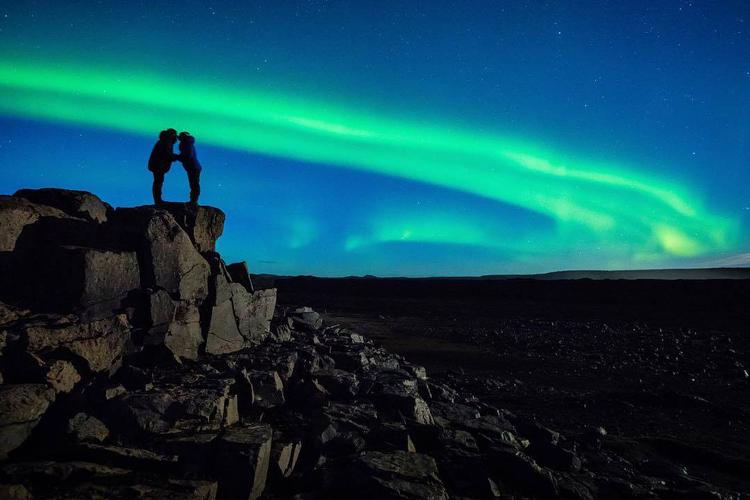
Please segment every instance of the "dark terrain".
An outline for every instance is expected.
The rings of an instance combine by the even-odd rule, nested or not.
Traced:
[[[658,281],[380,280],[252,279],[244,262],[226,263],[216,249],[226,217],[219,208],[178,204],[113,208],[91,193],[48,188],[0,195],[0,499],[125,499],[220,500],[357,498],[405,500],[462,498],[543,499],[749,499],[746,339],[748,281]]]
[[[280,305],[307,304],[321,311],[328,322],[355,329],[393,351],[427,367],[432,379],[452,384],[492,404],[539,421],[570,436],[583,436],[587,428],[603,426],[621,454],[634,461],[645,459],[657,470],[687,470],[690,474],[728,487],[750,492],[750,397],[749,360],[750,280],[599,280],[537,281],[533,280],[389,279],[322,279],[302,277],[275,279]]]

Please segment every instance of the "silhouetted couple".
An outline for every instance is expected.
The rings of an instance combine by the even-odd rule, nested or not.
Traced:
[[[170,170],[172,162],[179,160],[182,164],[187,174],[190,187],[190,204],[197,205],[200,192],[200,176],[202,168],[198,160],[195,149],[195,139],[187,132],[182,132],[178,135],[176,130],[170,128],[161,132],[149,158],[148,169],[155,175],[152,190],[155,204],[162,204],[162,190],[165,174]],[[173,145],[179,140],[179,154],[174,154]]]

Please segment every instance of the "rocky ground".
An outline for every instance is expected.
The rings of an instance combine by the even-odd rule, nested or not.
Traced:
[[[573,432],[553,430],[545,412],[534,415],[519,404],[507,406],[492,387],[509,383],[505,378],[480,378],[457,369],[432,377],[425,368],[375,343],[372,337],[301,304],[276,308],[276,289],[253,286],[244,263],[226,265],[214,247],[223,230],[224,214],[216,208],[173,205],[113,209],[90,193],[49,189],[20,191],[13,196],[0,196],[0,483],[0,498],[493,498],[744,498],[741,484],[718,481],[671,460],[657,460],[612,433],[604,422],[572,428]],[[503,332],[476,332],[473,348],[537,355],[536,345],[555,341],[555,325],[529,325],[528,332],[510,323]],[[519,399],[548,390],[542,385],[517,394]],[[578,340],[550,352],[575,351]],[[747,466],[744,457],[731,462],[741,472]],[[590,360],[606,372],[607,358]],[[677,355],[666,347],[660,356]]]
[[[552,285],[567,290],[568,294],[550,293],[550,283],[499,282],[481,295],[472,281],[465,284],[475,295],[468,300],[456,300],[471,293],[458,290],[455,281],[376,280],[276,279],[281,304],[303,301],[320,308],[328,322],[351,328],[428,369],[431,379],[474,394],[482,401],[513,412],[520,417],[541,422],[576,440],[584,440],[588,430],[602,426],[608,433],[602,445],[627,459],[635,474],[651,475],[657,467],[740,491],[750,491],[750,381],[748,374],[750,339],[747,335],[748,314],[742,305],[747,298],[748,284],[720,282],[627,283],[563,282]],[[692,296],[715,302],[707,308],[683,305]]]

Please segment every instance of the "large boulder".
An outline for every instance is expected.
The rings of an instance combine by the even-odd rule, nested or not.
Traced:
[[[243,348],[245,341],[238,328],[231,300],[227,300],[218,305],[212,307],[210,321],[207,333],[205,351],[210,354],[224,354],[238,351]]]
[[[243,333],[250,342],[257,343],[265,339],[270,334],[270,323],[273,318],[277,297],[277,289],[265,289],[256,291],[250,295],[249,303],[247,309],[241,310],[238,316],[247,318],[247,331]]]
[[[0,195],[0,252],[11,252],[15,249],[17,240],[22,233],[25,227],[34,223],[44,217],[49,217],[63,219],[68,217],[65,213],[60,210],[50,207],[33,203],[25,199],[3,195]]]
[[[179,358],[195,360],[198,356],[200,347],[203,343],[200,321],[200,314],[197,306],[185,301],[173,301],[167,292],[163,290],[159,290],[149,296],[149,328],[144,338],[144,345],[163,345]]]
[[[270,408],[284,404],[285,400],[284,389],[283,383],[278,373],[272,370],[250,370],[245,372],[246,379],[250,384],[253,390],[253,405],[262,408]]]
[[[117,423],[125,434],[136,435],[143,433],[156,434],[179,432],[213,431],[236,424],[239,420],[237,405],[237,395],[232,393],[233,379],[210,379],[183,372],[173,373],[170,381],[159,382],[152,389],[136,391],[120,395],[108,402],[112,420]]]
[[[59,246],[40,249],[26,268],[26,283],[27,292],[25,299],[38,311],[75,312],[87,320],[110,316],[112,312],[120,308],[127,293],[140,287],[140,278],[138,262],[135,252],[108,251],[74,246]]]
[[[43,384],[17,384],[9,385],[0,385],[0,460],[5,459],[11,451],[19,447],[25,441],[55,398],[55,391]]]
[[[276,289],[255,291],[251,295],[241,283],[229,283],[223,274],[217,274],[211,278],[211,291],[212,305],[207,312],[210,316],[206,340],[206,352],[213,354],[222,354],[234,352],[248,345],[257,345],[269,335],[270,329],[270,323],[274,313],[276,298]]]
[[[180,226],[168,211],[149,207],[138,207],[134,208],[118,208],[111,219],[119,244],[137,251],[143,287],[166,289],[175,299],[197,302],[203,301],[208,296],[208,279],[210,272],[210,266],[196,248],[188,235]]]
[[[182,228],[189,236],[201,253],[206,252],[214,252],[217,239],[222,235],[224,226],[225,218],[224,212],[217,208],[208,206],[192,206],[188,204],[180,203],[164,203],[158,207],[168,211]]]
[[[84,191],[69,190],[54,188],[42,188],[40,189],[21,189],[14,194],[15,197],[26,199],[34,203],[44,205],[58,209],[63,212],[72,216],[83,218],[94,222],[101,223],[106,221],[108,212],[112,210],[110,206],[91,193]]]
[[[217,448],[217,456],[215,460],[215,469],[219,484],[218,499],[255,499],[261,496],[265,487],[272,449],[272,430],[267,424],[252,424],[228,429],[221,437],[216,440]]]
[[[45,316],[33,317],[24,320],[21,325],[14,327],[13,332],[30,352],[43,356],[60,351],[71,354],[93,372],[113,371],[118,367],[124,353],[125,346],[130,334],[130,326],[124,313],[108,318],[86,323],[78,323],[75,318],[67,317],[50,318]]]
[[[107,439],[109,435],[109,431],[105,424],[95,417],[79,412],[68,420],[66,428],[66,432],[73,440],[81,442],[101,442]]]

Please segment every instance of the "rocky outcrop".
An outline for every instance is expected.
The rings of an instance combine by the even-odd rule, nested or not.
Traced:
[[[253,288],[245,264],[226,266],[214,247],[225,222],[221,210],[172,204],[113,210],[88,193],[41,190],[0,198],[0,225],[9,229],[0,252],[18,265],[15,273],[2,275],[5,303],[0,303],[0,497],[39,498],[381,498],[404,499],[427,498],[730,498],[729,493],[688,474],[646,464],[638,465],[649,474],[639,474],[603,430],[593,430],[578,441],[479,400],[470,391],[432,380],[425,369],[385,350],[359,333],[326,322],[319,313],[308,307],[276,308],[276,290]]]
[[[209,252],[215,252],[216,242],[223,232],[225,220],[225,216],[224,212],[217,208],[206,206],[192,206],[188,204],[178,203],[165,203],[158,206],[160,209],[168,211],[180,226],[188,235],[198,251],[202,253]]]
[[[41,249],[35,254],[33,273],[29,273],[26,288],[25,300],[32,306],[44,305],[46,309],[56,311],[72,311],[88,320],[109,316],[115,310],[119,309],[128,293],[140,287],[139,265],[135,252],[114,251],[64,245]]]
[[[85,219],[93,222],[102,223],[107,221],[108,215],[113,208],[91,193],[84,191],[69,190],[54,188],[43,188],[41,189],[22,189],[16,192],[13,197],[25,199],[36,204],[55,208],[71,216]]]
[[[39,221],[41,218],[48,217],[59,219],[63,219],[69,217],[63,212],[55,208],[44,205],[36,204],[22,198],[0,195],[0,252],[11,252],[15,249],[16,243],[25,228]]]
[[[19,349],[25,348],[29,352],[43,357],[68,356],[77,361],[85,368],[93,372],[114,372],[122,360],[126,345],[130,338],[130,326],[125,315],[121,314],[116,316],[87,323],[79,323],[74,316],[32,316],[14,325],[8,330],[14,339],[9,348],[13,349],[17,344]]]
[[[165,289],[174,298],[191,302],[201,302],[208,296],[208,280],[210,269],[208,264],[195,247],[187,234],[178,224],[172,215],[167,211],[151,207],[138,207],[136,208],[118,208],[112,217],[113,228],[118,244],[126,249],[137,251],[142,287]]]

